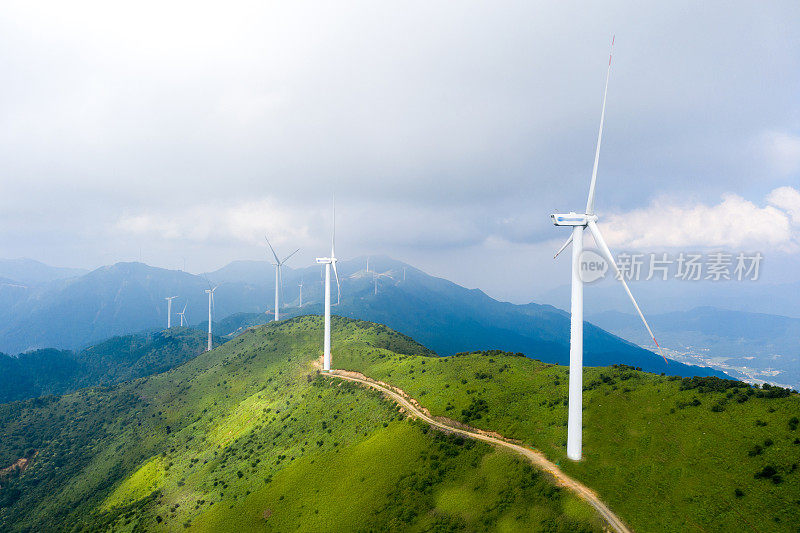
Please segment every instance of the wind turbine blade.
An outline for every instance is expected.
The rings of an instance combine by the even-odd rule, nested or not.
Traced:
[[[277,255],[274,250],[267,236],[265,234],[265,239],[274,257],[277,264],[280,264],[280,260],[279,260]]]
[[[339,278],[336,266],[336,261],[332,261],[332,265],[336,280],[337,288],[337,306],[340,302],[340,294],[341,296],[340,283]]]
[[[573,235],[571,233],[569,237],[566,241],[554,256],[554,260],[556,258],[572,243],[573,239]]]
[[[600,125],[599,129],[592,175],[586,209],[586,214],[594,214],[594,204],[596,180],[598,167],[604,121],[608,84],[610,76],[611,62],[613,52],[614,40],[614,36],[612,36],[611,51],[609,57],[609,61],[607,71],[601,115]]]
[[[281,262],[281,264],[282,264],[288,261],[288,259],[292,257],[294,255],[299,251],[299,248],[284,258]]]
[[[609,263],[617,278],[622,284],[626,292],[633,304],[645,327],[657,347],[662,358],[668,363],[668,361],[664,354],[642,312],[637,302],[631,292],[626,282],[621,274],[605,241],[595,221],[590,221],[588,227],[596,243],[605,259]]]
[[[335,259],[335,234],[336,230],[335,221],[335,193],[333,196],[332,211],[333,215],[332,216],[332,240],[331,257]],[[335,266],[334,269],[335,271]]]
[[[182,313],[185,313],[187,305],[189,304],[187,302],[184,307]]]

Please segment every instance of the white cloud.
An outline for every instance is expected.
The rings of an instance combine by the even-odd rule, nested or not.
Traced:
[[[186,241],[205,244],[238,242],[247,245],[262,245],[265,233],[276,244],[286,243],[305,247],[314,246],[324,250],[330,239],[330,206],[311,201],[302,204],[282,203],[271,197],[224,206],[202,204],[178,207],[162,212],[145,212],[123,215],[113,226],[114,232],[164,241]],[[337,242],[345,246],[347,256],[389,247],[444,248],[474,244],[482,241],[486,235],[479,230],[473,206],[469,205],[450,207],[409,205],[402,202],[385,201],[338,204],[337,209]]]
[[[791,216],[792,222],[796,225],[800,225],[800,191],[792,187],[785,186],[774,190],[768,195],[767,200],[769,203],[787,212]]]
[[[185,240],[197,242],[237,241],[255,244],[262,243],[265,234],[272,235],[275,242],[292,241],[304,242],[308,240],[309,232],[308,219],[301,218],[298,210],[279,206],[273,199],[262,199],[221,207],[217,205],[198,205],[175,209],[168,212],[145,212],[121,217],[114,226],[114,230],[134,235],[167,240]]]
[[[781,175],[786,176],[800,172],[800,136],[793,135],[781,132],[770,131],[763,134],[761,139],[762,147],[765,156],[775,172]]]
[[[772,205],[759,206],[735,194],[726,194],[717,205],[708,205],[696,202],[683,204],[663,199],[656,199],[646,208],[611,216],[602,222],[603,232],[611,246],[634,249],[691,247],[704,248],[747,248],[793,250],[797,249],[797,225],[800,221],[800,192],[791,187],[782,187],[772,191],[766,200]]]

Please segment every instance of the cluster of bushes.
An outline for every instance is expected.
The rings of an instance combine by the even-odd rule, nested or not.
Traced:
[[[520,352],[515,353],[502,351],[503,350],[494,349],[492,350],[480,350],[476,351],[460,352],[456,353],[451,357],[456,357],[472,355],[487,356],[491,357],[498,356],[525,357],[526,357],[524,353]]]
[[[611,368],[617,369],[625,371],[625,370],[634,371],[642,371],[642,367],[636,367],[624,364],[614,364],[610,366],[612,367]]]
[[[463,422],[467,423],[471,421],[481,419],[484,413],[487,413],[489,409],[488,404],[483,398],[474,398],[473,396],[471,403],[467,408],[462,410],[461,417]]]
[[[741,381],[729,379],[726,379],[711,376],[707,377],[701,377],[683,378],[681,381],[680,390],[690,390],[697,389],[699,393],[720,392],[729,392],[729,397],[736,395],[736,399],[741,403],[747,400],[749,396],[754,396],[758,398],[780,398],[787,397],[793,393],[797,393],[797,391],[764,383],[760,388]]]
[[[763,469],[754,475],[754,478],[759,479],[771,480],[774,484],[778,484],[782,483],[783,479],[778,473],[777,469],[771,465],[767,465],[762,468]]]
[[[683,378],[680,386],[680,390],[687,390],[698,389],[699,393],[718,392],[724,392],[730,389],[747,388],[751,388],[747,383],[736,380],[719,378],[711,376],[705,377],[696,376],[691,378]]]

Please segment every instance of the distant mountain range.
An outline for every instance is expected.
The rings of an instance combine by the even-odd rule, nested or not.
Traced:
[[[216,317],[243,311],[252,312],[263,311],[273,287],[239,282],[226,282],[178,271],[155,268],[139,263],[117,263],[77,277],[52,281],[46,284],[32,287],[9,285],[0,286],[0,342],[0,352],[13,353],[42,348],[78,349],[114,336],[167,326],[167,307],[164,297],[178,295],[173,304],[173,320],[178,323],[177,312],[187,305],[186,317],[189,321],[196,323],[207,317],[207,296],[204,291],[212,283],[221,285],[216,294]]]
[[[52,394],[59,395],[69,393],[84,387],[101,385],[106,386],[166,371],[188,361],[206,350],[207,338],[206,333],[186,328],[174,328],[170,330],[115,337],[79,352],[51,349],[36,350],[16,357],[0,354],[0,403],[22,400]]]
[[[412,337],[441,355],[451,355],[458,352],[485,349],[498,349],[522,353],[545,362],[567,364],[569,348],[569,314],[551,306],[534,304],[518,305],[496,301],[478,289],[470,290],[443,279],[430,276],[412,266],[384,257],[372,257],[370,263],[371,269],[382,274],[377,280],[377,295],[373,274],[365,270],[365,260],[360,258],[338,264],[343,283],[341,304],[333,308],[333,314],[381,323]],[[661,357],[606,332],[591,324],[585,324],[585,361],[586,366],[602,366],[617,363],[640,367],[651,372],[681,375],[725,375],[721,372],[674,362],[665,363]],[[230,334],[248,326],[265,323],[270,318],[262,314],[239,314],[223,320],[219,325],[220,334]],[[298,308],[286,308],[286,316],[322,313],[322,304],[317,300]]]
[[[800,318],[800,282],[788,283],[766,283],[762,281],[731,280],[715,281],[689,281],[673,280],[663,281],[656,279],[648,281],[632,281],[628,283],[646,315],[688,311],[700,307],[713,307],[730,310]],[[632,308],[630,301],[619,283],[613,279],[606,279],[600,282],[587,285],[584,296],[586,316],[608,311],[631,312]],[[570,285],[563,285],[557,288],[542,293],[536,300],[562,308],[568,308],[570,300]]]
[[[712,366],[740,379],[755,383],[767,382],[793,388],[800,388],[800,319],[767,314],[728,310],[711,307],[700,307],[689,311],[650,315],[649,320],[664,346],[669,347],[671,356],[688,363]],[[610,311],[589,316],[592,322],[616,334],[645,346],[651,344],[647,334],[638,330],[634,315]]]
[[[150,267],[140,263],[120,263],[65,280],[55,280],[43,286],[25,289],[8,286],[0,292],[0,300],[11,303],[0,311],[0,351],[15,353],[38,348],[78,349],[109,337],[166,326],[166,296],[178,296],[173,305],[173,313],[187,305],[187,320],[204,330],[207,324],[207,298],[204,291],[210,284],[217,285],[215,319],[245,313],[222,321],[215,332],[227,334],[243,326],[267,322],[269,306],[273,301],[274,281],[272,267],[266,262],[234,262],[219,270],[202,275]],[[548,305],[516,305],[494,300],[479,290],[470,290],[443,279],[430,276],[412,266],[384,257],[372,257],[368,273],[365,257],[338,263],[342,287],[342,304],[334,308],[335,314],[383,323],[418,340],[442,355],[481,349],[500,349],[524,354],[549,363],[568,363],[569,314]],[[623,363],[649,371],[683,375],[724,375],[718,371],[672,362],[668,365],[658,356],[588,323],[585,328],[585,365],[596,366]],[[285,316],[321,312],[322,285],[319,266],[284,270]],[[300,280],[304,280],[302,309],[298,308]],[[373,271],[379,272],[376,294]]]
[[[66,279],[83,275],[90,271],[83,269],[57,267],[53,267],[37,261],[29,259],[12,259],[10,260],[0,260],[0,283],[22,284],[28,286],[34,286],[58,280]]]

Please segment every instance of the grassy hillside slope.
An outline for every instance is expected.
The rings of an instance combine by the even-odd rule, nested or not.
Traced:
[[[584,380],[584,461],[575,464],[565,457],[566,438],[568,369],[509,354],[486,352],[439,358],[403,354],[389,355],[366,349],[336,353],[334,367],[355,370],[403,389],[434,413],[517,439],[542,450],[568,473],[590,486],[637,531],[796,531],[800,520],[800,397],[783,389],[756,390],[739,382],[702,378],[691,380],[645,373],[626,367],[585,368]]]
[[[0,473],[0,531],[97,530],[128,531],[156,530],[179,531],[351,531],[392,530],[425,531],[499,530],[596,531],[601,527],[591,510],[579,500],[556,487],[516,456],[467,440],[444,435],[403,417],[392,404],[370,391],[318,375],[313,364],[319,354],[322,320],[316,317],[303,317],[253,330],[170,371],[107,388],[86,389],[60,398],[50,397],[0,405],[0,469],[16,464]],[[347,353],[369,354],[386,359],[430,355],[430,351],[383,326],[337,318],[333,342],[338,358]]]

